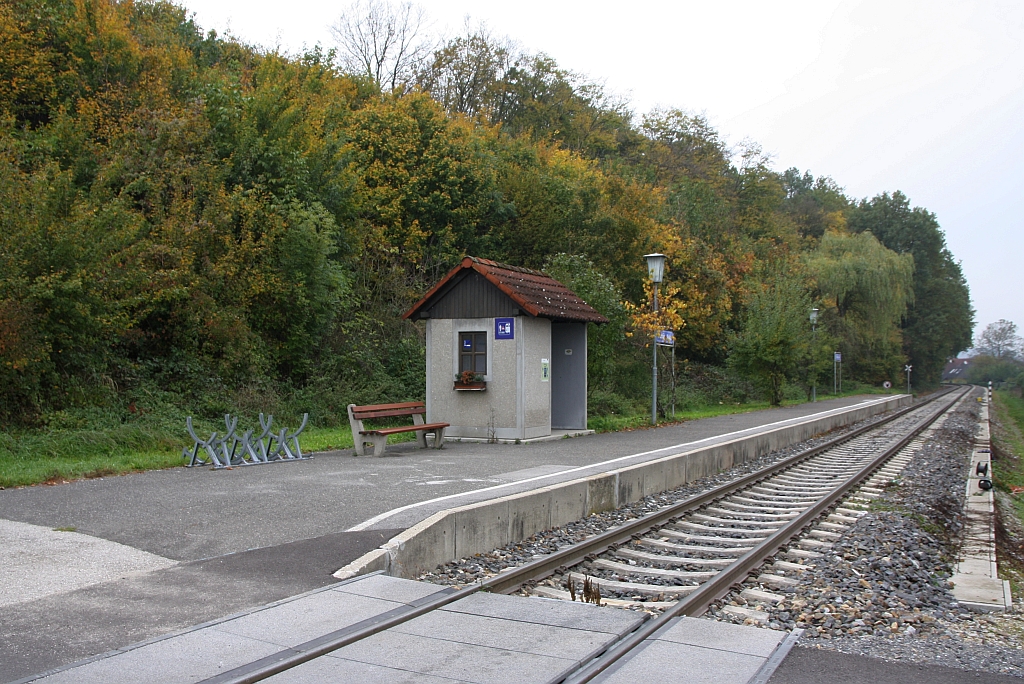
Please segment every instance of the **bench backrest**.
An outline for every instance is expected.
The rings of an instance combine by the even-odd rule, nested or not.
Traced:
[[[378,418],[419,415],[425,414],[425,404],[422,402],[404,402],[400,403],[379,405],[351,406],[351,418],[362,421],[363,420]]]

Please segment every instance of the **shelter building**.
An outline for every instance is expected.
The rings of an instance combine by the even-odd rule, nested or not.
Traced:
[[[585,431],[587,423],[587,323],[605,324],[609,321],[562,284],[542,272],[467,256],[404,315],[405,319],[426,321],[426,422],[449,422],[446,437],[504,441],[527,440],[550,437],[554,430]]]

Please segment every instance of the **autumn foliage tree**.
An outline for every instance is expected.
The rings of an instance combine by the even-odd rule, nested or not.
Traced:
[[[874,382],[912,361],[918,378],[934,380],[946,356],[968,345],[973,321],[966,284],[933,216],[896,192],[855,203],[830,179],[775,169],[755,144],[732,148],[703,116],[670,108],[639,116],[598,84],[481,27],[437,42],[413,6],[363,2],[338,29],[351,50],[343,54],[316,47],[296,56],[258,48],[202,30],[183,8],[165,1],[7,0],[0,2],[0,419],[35,425],[63,411],[99,406],[131,420],[161,402],[206,415],[242,408],[301,407],[323,423],[342,420],[345,404],[423,395],[423,331],[399,315],[466,253],[535,268],[546,268],[592,298],[614,323],[594,333],[593,387],[623,405],[642,401],[650,389],[646,367],[652,330],[675,329],[680,363],[716,364],[757,378],[774,402],[792,382],[806,382],[806,308],[821,302],[828,333],[855,353],[857,378]],[[660,315],[651,316],[642,255],[656,250],[669,256]],[[365,51],[375,32],[391,41],[386,54]]]

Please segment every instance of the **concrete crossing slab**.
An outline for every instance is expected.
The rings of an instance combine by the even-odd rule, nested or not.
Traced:
[[[623,622],[618,611],[612,611],[591,604],[573,603],[560,600],[549,600],[533,597],[526,601],[509,600],[510,597],[488,593],[477,593],[457,602],[446,606],[443,610],[451,612],[461,612],[476,615],[500,618],[511,621],[571,628],[576,628],[585,623],[587,631],[617,634],[623,629]]]
[[[721,622],[691,618],[680,618],[671,626],[661,630],[646,644],[595,680],[608,684],[633,684],[644,681],[687,684],[747,684],[761,669],[787,636],[786,632],[747,627]]]
[[[363,681],[545,682],[558,673],[576,666],[643,621],[640,614],[588,605],[482,593],[343,648],[267,681]],[[291,648],[298,649],[333,632],[447,590],[430,584],[374,574],[171,636],[135,645],[47,674],[25,680],[51,684],[117,684],[142,681],[192,684]]]

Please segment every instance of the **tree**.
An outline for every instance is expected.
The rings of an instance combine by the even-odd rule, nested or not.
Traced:
[[[999,359],[1016,359],[1024,352],[1024,340],[1016,334],[1017,326],[1013,322],[1001,319],[996,322],[989,324],[979,336],[975,345],[975,350],[981,354],[990,356]]]
[[[837,231],[827,231],[822,237],[817,249],[805,256],[804,262],[815,281],[815,293],[823,309],[822,324],[829,332],[840,340],[840,351],[845,351],[855,373],[861,373],[862,379],[880,382],[893,379],[904,361],[899,325],[913,297],[914,260],[910,254],[898,254],[885,247],[870,233],[851,234]]]
[[[891,194],[884,193],[869,200],[862,200],[849,217],[849,227],[854,232],[870,231],[883,245],[900,254],[912,254],[914,259],[914,299],[902,324],[904,350],[920,384],[926,386],[938,383],[946,360],[971,346],[974,318],[969,289],[960,267],[946,247],[944,236],[934,214],[920,207],[911,208],[907,197],[898,191]]]
[[[783,274],[776,274],[766,279],[764,285],[753,290],[742,319],[742,328],[733,337],[730,347],[729,363],[736,371],[752,380],[764,390],[773,406],[781,405],[785,383],[798,375],[801,360],[805,359],[811,333],[806,321],[807,313],[810,309],[810,300],[798,280]]]
[[[493,123],[504,110],[504,100],[508,97],[506,80],[515,66],[520,54],[520,48],[508,39],[497,39],[481,26],[451,40],[435,51],[432,58],[418,75],[418,84],[440,103],[449,114],[481,115]]]
[[[988,355],[979,355],[970,359],[964,379],[969,383],[983,385],[989,382],[1000,383],[1015,380],[1024,373],[1024,365],[1012,357],[1006,356],[999,358]]]
[[[346,9],[331,30],[339,49],[339,57],[343,67],[351,73],[368,77],[383,91],[392,92],[405,89],[415,81],[415,75],[433,51],[433,43],[425,37],[426,17],[424,9],[407,1],[395,5],[385,0],[357,0]]]
[[[609,278],[597,271],[592,262],[583,256],[560,253],[548,259],[544,271],[564,284],[600,313],[609,319],[609,323],[602,325],[588,323],[588,348],[587,355],[589,383],[587,388],[591,391],[606,384],[615,370],[617,357],[621,352],[625,338],[624,331],[627,319],[626,311],[621,302],[620,294]]]
[[[783,209],[795,224],[800,234],[804,237],[821,238],[828,229],[843,229],[846,224],[845,212],[849,209],[850,202],[843,190],[830,177],[824,176],[815,179],[809,171],[801,175],[797,168],[789,168],[782,176],[786,197]]]

